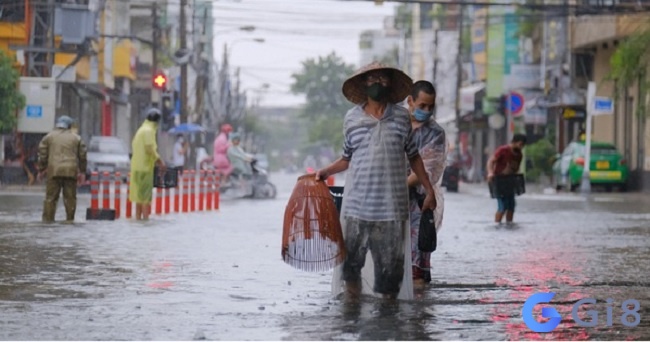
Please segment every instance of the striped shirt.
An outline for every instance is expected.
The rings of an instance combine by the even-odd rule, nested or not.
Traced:
[[[362,106],[356,106],[347,113],[344,120],[344,150],[341,158],[349,161],[348,176],[346,182],[343,209],[343,216],[352,217],[369,221],[399,221],[408,219],[408,191],[406,181],[407,160],[418,155],[418,149],[413,139],[409,115],[406,109],[398,105],[388,104],[380,120],[365,113]]]

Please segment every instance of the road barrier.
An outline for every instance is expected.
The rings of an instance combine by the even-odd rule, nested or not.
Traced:
[[[219,194],[220,176],[215,170],[202,170],[198,172],[186,170],[178,174],[178,183],[175,187],[167,188],[153,188],[151,208],[153,215],[161,215],[170,214],[173,207],[173,213],[185,213],[199,211],[211,211],[219,209]],[[90,189],[91,197],[90,206],[86,212],[86,220],[118,220],[123,212],[126,219],[132,218],[134,204],[130,199],[130,174],[126,177],[126,182],[122,182],[122,175],[118,172],[113,173],[105,172],[91,172]],[[126,194],[126,201],[121,201],[123,192]]]

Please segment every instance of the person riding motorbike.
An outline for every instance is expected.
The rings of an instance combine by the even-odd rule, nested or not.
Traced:
[[[239,133],[231,133],[231,144],[227,151],[227,155],[233,168],[233,172],[230,174],[237,176],[238,178],[251,179],[253,172],[251,163],[254,161],[254,157],[250,154],[246,153],[240,144],[241,140]]]
[[[215,170],[216,170],[221,174],[223,178],[222,180],[224,184],[228,183],[229,177],[232,172],[233,172],[233,168],[227,155],[227,153],[229,146],[228,135],[233,131],[233,127],[229,124],[223,124],[221,127],[221,132],[217,137],[214,142],[213,149],[214,156],[212,160],[213,165]]]

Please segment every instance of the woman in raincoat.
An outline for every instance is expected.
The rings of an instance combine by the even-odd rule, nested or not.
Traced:
[[[157,150],[156,134],[161,116],[160,111],[155,108],[150,108],[147,112],[146,119],[136,133],[132,141],[131,173],[129,198],[136,206],[135,216],[136,220],[148,219],[150,212],[153,192],[154,170],[156,164],[163,172],[166,167]]]
[[[444,206],[443,192],[441,188],[442,176],[446,167],[447,145],[445,130],[431,118],[435,107],[436,93],[434,86],[429,81],[419,81],[414,83],[411,93],[407,100],[412,122],[413,136],[417,146],[430,182],[434,188],[437,206],[434,212],[434,220],[436,232],[440,230],[443,218]],[[430,264],[431,252],[420,251],[418,247],[418,236],[422,212],[419,207],[417,197],[424,195],[424,189],[415,174],[410,172],[407,181],[410,189],[415,192],[410,198],[409,206],[411,237],[411,255],[414,286],[419,287],[431,281]]]
[[[228,149],[230,145],[228,138],[229,138],[229,134],[233,131],[233,127],[229,124],[223,124],[221,127],[221,132],[215,139],[213,146],[213,165],[216,170],[221,173],[222,177],[223,177],[222,182],[227,183],[229,177],[233,170],[233,168],[227,154]]]
[[[316,179],[322,179],[347,169],[343,202],[341,210],[341,221],[347,254],[343,264],[335,268],[332,289],[334,296],[345,291],[351,300],[363,293],[389,298],[413,299],[413,289],[411,278],[410,238],[408,220],[408,192],[406,180],[407,160],[416,175],[421,179],[427,194],[422,208],[434,209],[436,205],[433,188],[429,181],[412,137],[408,110],[396,104],[409,96],[413,81],[401,71],[375,62],[362,68],[343,83],[343,95],[357,105],[346,113],[344,121],[344,150],[341,158],[316,173]]]

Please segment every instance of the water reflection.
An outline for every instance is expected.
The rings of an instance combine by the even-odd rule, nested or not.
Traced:
[[[284,325],[289,332],[288,340],[307,340],[316,338],[326,340],[438,340],[440,332],[435,316],[435,307],[427,303],[415,301],[388,301],[371,297],[365,297],[361,300],[353,303],[349,302],[335,301],[331,304],[335,307],[325,314],[307,316],[303,313],[297,316],[286,317]]]

